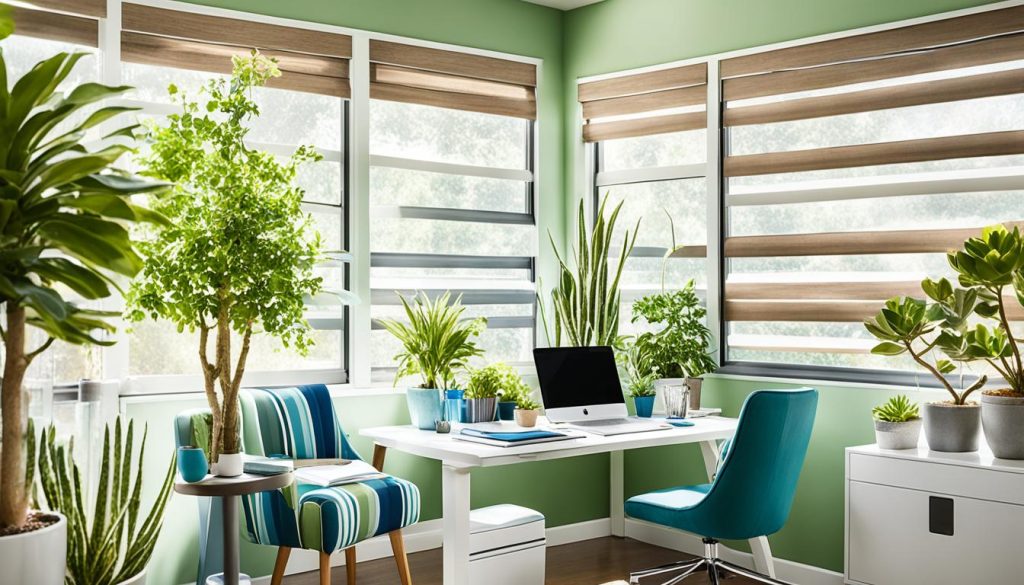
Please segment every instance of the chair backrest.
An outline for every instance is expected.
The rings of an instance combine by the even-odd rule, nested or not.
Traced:
[[[714,517],[715,534],[705,535],[717,538],[746,539],[775,533],[783,526],[789,515],[797,484],[810,439],[816,412],[818,392],[810,387],[792,390],[767,390],[757,391],[748,396],[741,411],[738,427],[710,490],[700,506]]]
[[[319,384],[280,388],[248,388],[240,391],[241,429],[243,449],[247,454],[269,456],[284,456],[297,459],[334,458],[361,459],[346,438],[339,422],[326,386]]]

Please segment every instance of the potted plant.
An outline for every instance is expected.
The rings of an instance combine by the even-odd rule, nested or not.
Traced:
[[[968,402],[968,397],[986,383],[987,378],[983,376],[971,385],[958,391],[946,376],[957,370],[956,364],[945,358],[929,359],[929,353],[939,348],[948,356],[961,361],[971,361],[970,356],[958,348],[961,332],[967,332],[967,320],[973,312],[978,300],[976,291],[960,289],[955,291],[948,281],[932,281],[926,279],[921,285],[933,302],[907,297],[895,297],[887,300],[885,306],[874,318],[864,321],[865,328],[881,342],[871,350],[873,354],[891,356],[907,355],[936,378],[949,395],[949,400],[924,404],[923,413],[925,436],[931,449],[946,452],[968,452],[977,450],[980,431],[980,406],[975,402]]]
[[[497,362],[472,371],[467,384],[466,397],[471,401],[466,410],[473,412],[489,412],[491,407],[484,403],[479,406],[473,406],[472,401],[481,400],[486,403],[492,395],[496,403],[497,419],[502,420],[513,420],[517,397],[530,393],[530,389],[513,367],[503,362]],[[469,422],[479,422],[471,416]]]
[[[275,62],[256,53],[248,57],[234,57],[232,78],[211,80],[199,93],[202,100],[189,98],[172,86],[168,89],[174,101],[182,106],[182,113],[168,116],[165,125],[150,127],[151,153],[140,161],[147,175],[175,184],[173,192],[156,207],[171,219],[171,225],[150,237],[141,245],[146,259],[144,269],[133,283],[126,300],[128,320],[167,319],[180,330],[199,331],[198,353],[207,401],[212,412],[211,467],[216,475],[235,476],[242,472],[238,400],[253,336],[263,334],[274,338],[303,356],[314,342],[305,314],[306,300],[322,291],[322,279],[313,272],[322,255],[320,237],[310,216],[302,208],[303,190],[293,183],[298,167],[320,157],[311,147],[301,147],[283,163],[276,155],[246,146],[247,123],[260,113],[251,91],[280,74]]]
[[[174,484],[175,462],[172,458],[155,499],[145,511],[142,506],[143,458],[148,430],[144,430],[133,479],[131,475],[135,453],[133,423],[129,422],[125,433],[119,417],[115,423],[112,437],[109,425],[105,426],[99,479],[93,505],[84,507],[84,489],[79,480],[83,475],[74,460],[73,441],[66,447],[57,444],[53,425],[43,433],[38,455],[39,483],[48,509],[59,512],[67,518],[69,532],[66,585],[145,585],[146,570],[162,525],[164,511]]]
[[[614,274],[610,275],[608,264],[616,222],[622,206],[621,201],[606,218],[605,210],[608,200],[607,194],[600,205],[594,226],[588,238],[583,200],[579,204],[577,218],[577,242],[573,249],[573,269],[563,260],[552,238],[551,242],[554,254],[558,262],[560,274],[558,284],[551,292],[554,333],[550,331],[544,303],[537,297],[546,338],[557,347],[565,343],[570,346],[620,346],[622,339],[619,335],[620,293],[618,288],[624,266],[636,240],[639,221],[632,233],[628,230],[624,234]]]
[[[6,61],[0,56],[0,189],[0,296],[6,316],[2,331],[4,359],[0,404],[2,415],[2,453],[0,465],[0,558],[4,581],[51,585],[63,583],[67,520],[58,514],[29,513],[25,477],[25,433],[28,411],[22,395],[26,369],[57,340],[78,345],[111,344],[101,333],[114,330],[106,319],[117,314],[84,308],[64,297],[69,293],[87,301],[109,298],[118,278],[135,276],[142,264],[127,230],[135,221],[160,222],[162,216],[134,203],[131,195],[164,189],[164,185],[146,182],[113,167],[118,159],[132,147],[134,124],[97,137],[105,140],[85,139],[100,123],[116,124],[129,108],[94,105],[129,89],[88,83],[60,92],[55,91],[85,54],[62,53],[41,62],[19,79],[8,84]],[[9,22],[0,20],[0,31],[9,31]],[[36,563],[44,551],[50,562]],[[33,343],[33,329],[43,341]]]
[[[540,411],[540,404],[535,401],[527,394],[522,394],[517,397],[516,402],[516,407],[514,414],[516,424],[521,427],[530,428],[536,426],[537,421]]]
[[[626,345],[626,349],[617,353],[623,372],[628,392],[633,399],[636,415],[642,417],[652,417],[654,405],[656,395],[655,382],[658,378],[658,368],[654,364],[649,350],[649,346],[640,344],[634,340]]]
[[[394,357],[398,363],[395,382],[407,376],[419,376],[422,380],[421,386],[407,389],[407,401],[413,425],[424,430],[434,430],[436,421],[441,420],[441,392],[455,385],[456,374],[467,368],[469,359],[482,355],[483,351],[476,346],[475,340],[486,327],[486,318],[462,318],[464,310],[459,297],[453,300],[447,291],[432,301],[424,292],[416,295],[411,303],[404,297],[400,297],[408,323],[390,319],[380,319],[381,326],[402,343],[402,351]]]
[[[918,405],[912,402],[904,395],[899,395],[891,398],[884,404],[874,407],[872,411],[874,422],[876,441],[879,447],[883,449],[909,449],[917,447],[922,425]]]
[[[951,332],[946,342],[951,351],[968,359],[982,360],[1003,379],[1004,387],[984,390],[981,394],[981,416],[985,437],[995,457],[1007,459],[1024,459],[1024,360],[1022,356],[1021,339],[1015,336],[1010,324],[1009,302],[1024,303],[1024,238],[1016,227],[1011,231],[1001,225],[984,229],[979,237],[968,239],[961,250],[953,251],[947,255],[949,264],[958,275],[959,284],[977,294],[978,302],[974,308],[975,313],[986,320],[996,322],[991,327],[982,323],[963,331]],[[942,289],[945,294],[950,294],[951,284]]]
[[[641,334],[636,341],[650,356],[651,361],[661,377],[655,384],[660,393],[668,385],[682,385],[685,381],[690,391],[690,408],[699,409],[702,377],[717,368],[710,348],[712,340],[711,332],[706,325],[706,310],[696,293],[694,282],[691,278],[682,289],[649,295],[637,300],[633,306],[633,322],[643,321],[659,328],[655,331]]]
[[[470,371],[465,393],[467,418],[466,422],[473,423],[494,421],[497,411],[498,399],[502,389],[502,372],[494,364]]]

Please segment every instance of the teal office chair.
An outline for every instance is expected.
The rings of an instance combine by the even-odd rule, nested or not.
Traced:
[[[711,584],[718,585],[721,572],[731,572],[763,583],[778,584],[782,582],[718,559],[718,542],[722,539],[744,540],[772,534],[781,529],[787,519],[809,442],[815,416],[818,394],[816,389],[803,388],[795,390],[763,390],[752,393],[744,403],[735,435],[725,446],[719,468],[712,483],[666,489],[635,496],[626,501],[625,513],[630,517],[702,536],[705,547],[704,557],[631,573],[630,584],[637,584],[641,578],[678,571],[684,571],[662,585],[674,585],[700,569],[706,569]]]

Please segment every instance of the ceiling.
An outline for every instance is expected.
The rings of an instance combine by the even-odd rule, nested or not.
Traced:
[[[597,3],[604,0],[525,0],[525,1],[564,10],[570,10],[584,6]]]

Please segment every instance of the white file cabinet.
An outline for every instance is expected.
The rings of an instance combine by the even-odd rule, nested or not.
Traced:
[[[473,585],[543,585],[545,578],[545,558],[546,544],[544,516],[535,510],[513,505],[498,505],[471,511],[470,516],[470,543],[469,582]]]
[[[1024,461],[995,460],[989,452],[955,454],[932,452],[924,448],[900,451],[886,450],[871,445],[846,449],[846,538],[845,583],[863,585],[958,585],[966,583],[1024,583],[1024,555],[1017,549],[1024,538]]]

